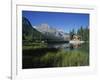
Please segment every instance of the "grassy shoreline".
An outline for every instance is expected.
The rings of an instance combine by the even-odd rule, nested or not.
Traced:
[[[72,52],[74,51],[69,51],[67,52],[59,52],[55,54],[56,53],[52,53],[50,52],[45,55],[40,59],[42,63],[49,65],[47,64],[54,64],[52,65],[58,67],[62,67],[75,66],[84,66],[89,65],[89,55],[83,52],[77,51]]]
[[[80,51],[75,50],[77,51],[71,50],[73,51],[68,51],[58,50],[50,51],[46,50],[49,52],[47,52],[43,50],[41,52],[41,50],[36,52],[32,49],[31,48],[31,53],[29,49],[27,49],[26,54],[23,52],[23,57],[25,56],[28,57],[26,56],[30,56],[32,57],[26,60],[26,61],[23,59],[23,63],[24,61],[23,66],[25,63],[25,65],[29,64],[32,65],[32,68],[37,68],[41,67],[39,68],[50,67],[65,67],[78,66],[76,67],[81,66],[88,66],[89,64],[89,53],[84,52]],[[30,62],[27,62],[27,60],[30,60]]]

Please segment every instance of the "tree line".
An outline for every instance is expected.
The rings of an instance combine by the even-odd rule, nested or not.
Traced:
[[[74,35],[80,36],[80,39],[84,41],[89,41],[89,28],[88,27],[84,28],[82,25],[76,32],[75,29],[72,29],[70,32],[70,40],[72,40]]]

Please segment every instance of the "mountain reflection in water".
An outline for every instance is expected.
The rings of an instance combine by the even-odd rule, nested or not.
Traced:
[[[56,43],[54,44],[53,42],[53,44],[49,44],[48,43],[47,48],[42,48],[27,50],[23,50],[23,53],[22,60],[23,58],[22,63],[23,63],[22,68],[24,69],[28,68],[26,69],[31,68],[41,68],[54,67],[58,67],[53,65],[55,64],[53,63],[54,61],[53,62],[51,58],[47,63],[41,61],[43,58],[48,57],[50,56],[49,55],[52,54],[51,55],[51,56],[57,54],[59,54],[57,53],[61,51],[65,52],[70,51],[75,51],[73,50],[78,51],[79,51],[87,53],[89,53],[89,44],[87,43],[77,44],[63,43],[58,43],[60,44]],[[46,55],[47,55],[48,55],[47,57]],[[49,54],[47,53],[50,53]],[[88,65],[88,62],[87,63]]]

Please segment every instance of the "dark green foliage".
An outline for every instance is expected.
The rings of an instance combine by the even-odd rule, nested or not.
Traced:
[[[82,26],[75,32],[74,28],[71,32],[70,30],[70,40],[72,40],[74,35],[76,35],[80,36],[81,40],[85,41],[89,41],[89,28],[88,27],[84,28]]]
[[[78,35],[81,37],[81,40],[88,41],[89,41],[89,29],[87,28],[83,28],[82,25],[80,29],[78,29],[77,34]]]
[[[74,28],[71,32],[70,30],[70,40],[72,40],[74,35],[75,35],[75,31]]]
[[[23,41],[41,41],[42,38],[43,40],[43,35],[38,31],[32,27],[32,26],[28,19],[24,17],[22,17],[22,34],[23,36],[22,37]]]
[[[56,53],[50,53],[50,52],[46,54],[46,55],[41,58],[41,62],[45,64],[49,64],[47,65],[51,64],[56,67],[60,67],[73,66],[84,66],[89,65],[89,55],[86,53],[79,51],[71,51],[65,52],[59,51],[59,52],[55,54]]]

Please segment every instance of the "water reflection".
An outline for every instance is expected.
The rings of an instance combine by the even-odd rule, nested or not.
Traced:
[[[22,57],[23,61],[23,69],[30,68],[38,68],[53,67],[57,67],[57,64],[59,63],[59,66],[63,66],[61,65],[60,64],[62,64],[63,61],[61,60],[65,59],[65,61],[66,64],[67,62],[67,60],[66,59],[71,56],[69,56],[68,56],[71,51],[73,51],[73,54],[70,55],[76,54],[78,53],[74,52],[74,50],[77,51],[81,51],[81,53],[79,54],[89,53],[89,44],[87,43],[74,44],[72,43],[58,43],[60,44],[56,43],[52,43],[54,44],[47,44],[47,47],[45,48],[40,48],[27,50],[23,50],[23,59]],[[83,60],[79,60],[81,65],[82,62],[82,65],[86,65],[88,64],[88,60],[87,59],[83,59]],[[75,65],[76,65],[76,63],[78,64],[78,62],[76,62],[75,61],[76,59],[75,55],[74,57],[73,56],[72,58],[72,62],[69,62],[72,63],[74,64],[74,62],[75,62]],[[87,56],[83,57],[85,56],[81,57],[84,58],[90,58]],[[77,60],[78,58],[80,59],[82,58],[79,58],[80,55],[78,55]],[[66,54],[64,53],[68,53],[68,55]],[[74,61],[74,58],[75,56],[75,59]],[[84,63],[85,61],[86,63],[86,64]],[[69,64],[68,62],[69,66],[71,64]],[[68,57],[66,58],[63,57]],[[56,63],[57,61],[58,63]]]
[[[50,48],[63,49],[68,49],[72,50],[78,48],[80,48],[83,43],[76,44],[70,43],[56,43],[54,44],[48,44],[48,46],[46,47]]]

